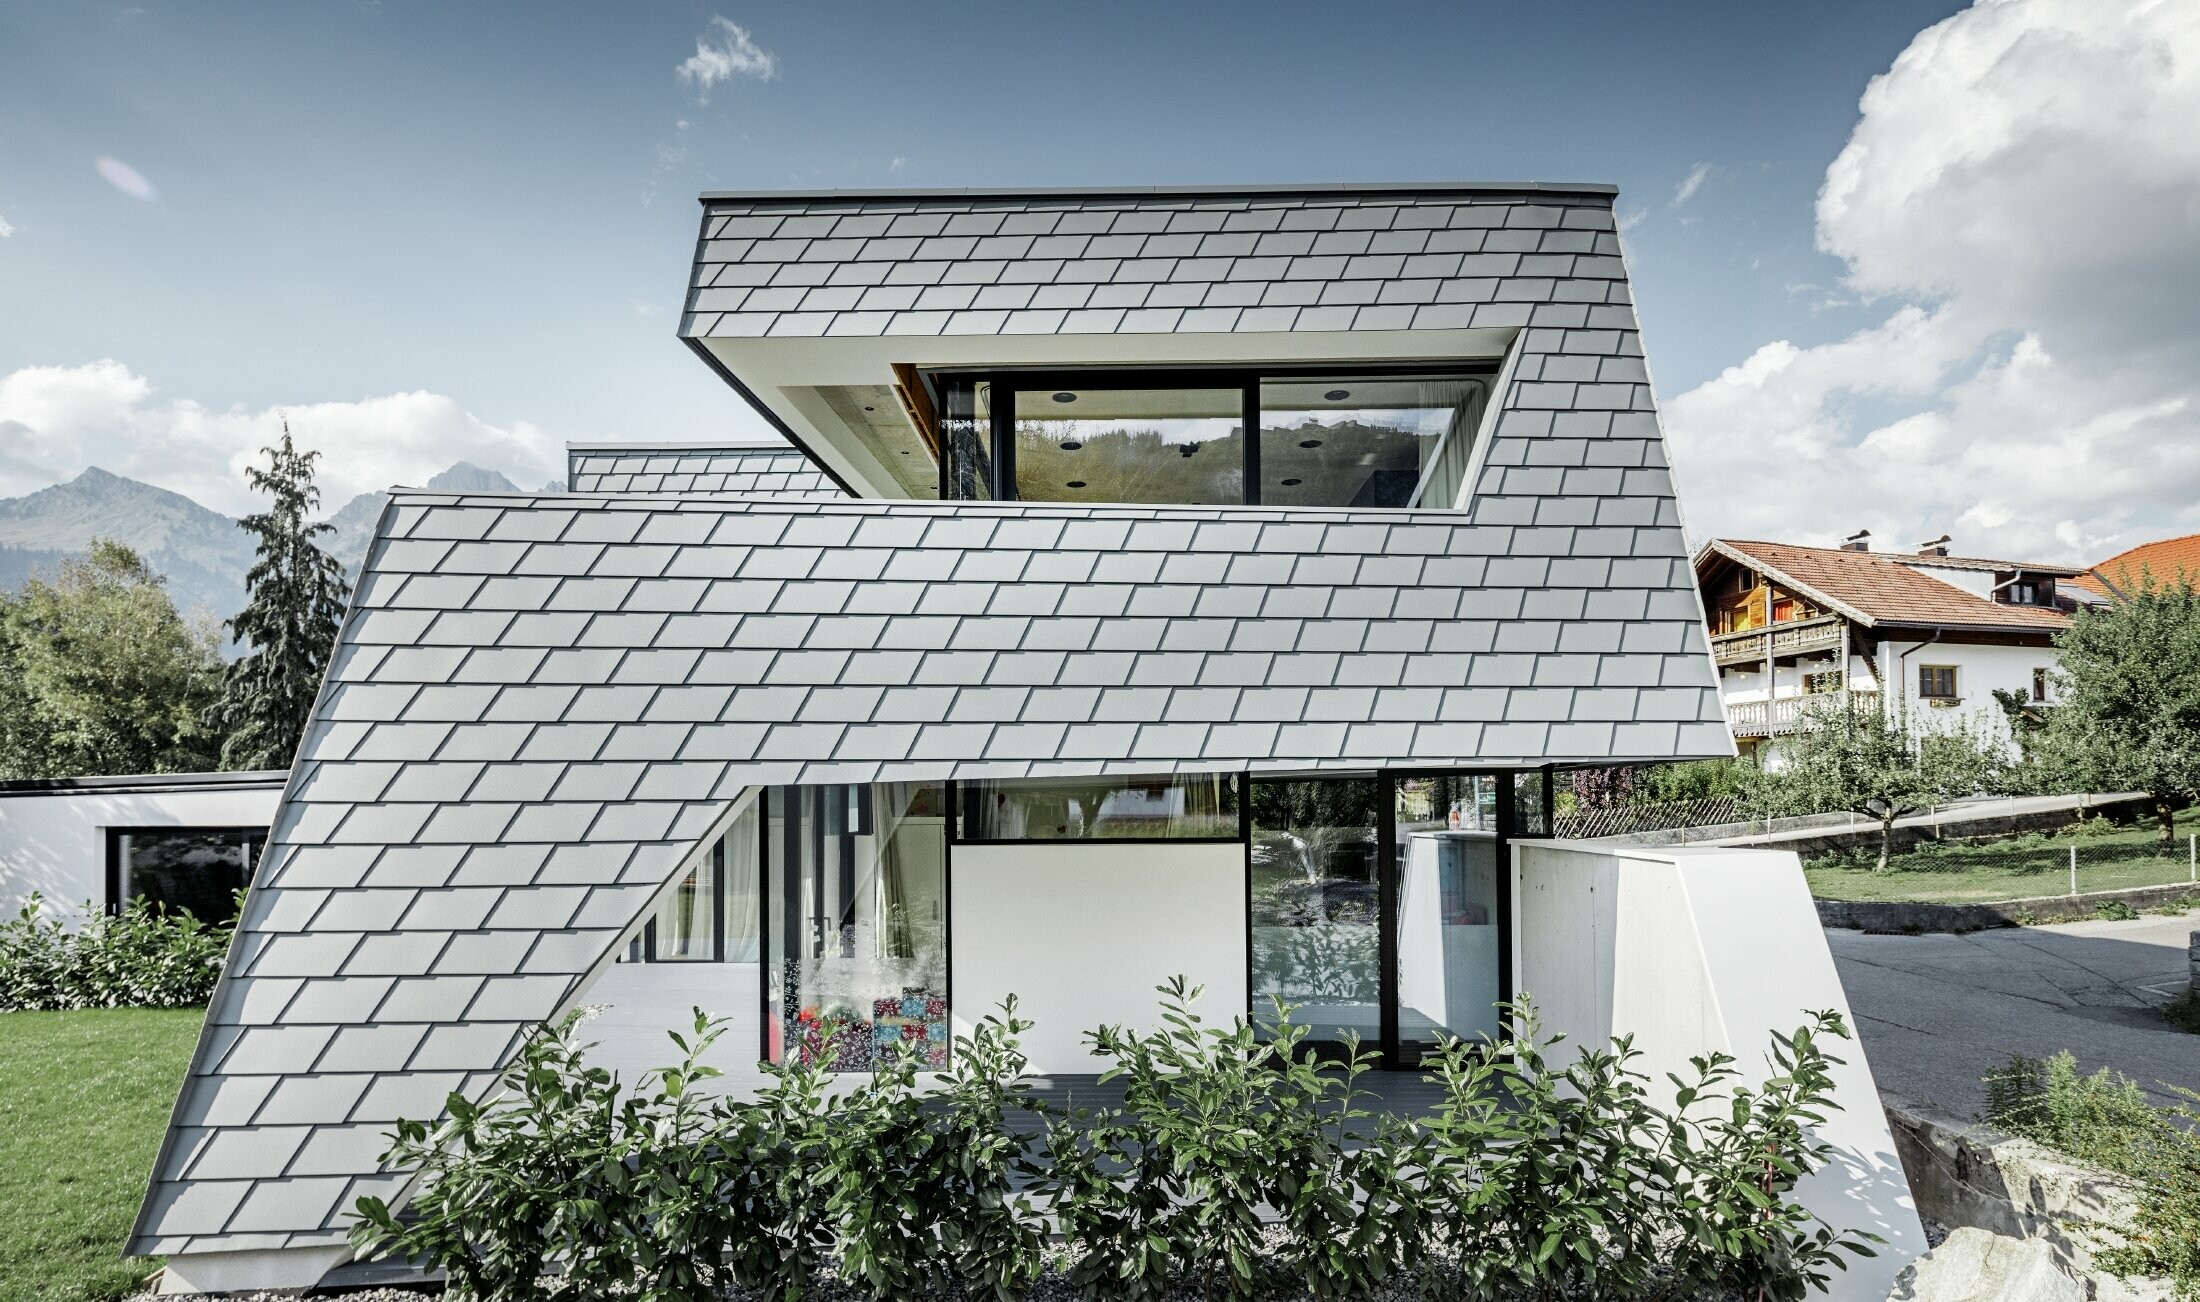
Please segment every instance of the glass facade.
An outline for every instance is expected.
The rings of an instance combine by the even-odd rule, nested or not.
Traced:
[[[1313,507],[1450,508],[1458,503],[1490,381],[1483,372],[1349,372],[1308,376],[1255,369],[1055,373],[1011,372],[937,377],[944,498],[959,500],[1179,504],[1269,504]]]
[[[1397,966],[1397,1027],[1402,1058],[1411,1062],[1444,1038],[1495,1039],[1501,1031],[1497,1005],[1503,997],[1498,886],[1499,848],[1497,817],[1501,785],[1492,774],[1398,778],[1394,788],[1395,892],[1391,923]]]
[[[867,1071],[906,1044],[932,1065],[945,1065],[949,1049],[946,949],[946,870],[944,792],[938,785],[880,784],[776,788],[770,791],[765,843],[770,905],[764,991],[767,1051],[774,1061],[799,1060],[837,1071]]]
[[[1049,841],[1109,839],[1237,839],[1240,834],[1239,774],[1227,773],[1160,777],[960,783],[957,800],[960,839],[976,841]]]
[[[188,913],[208,924],[224,923],[237,915],[236,893],[249,885],[262,853],[268,832],[266,828],[164,828],[117,830],[110,837],[110,884],[113,903],[118,909],[134,899],[142,899],[157,910]]]
[[[1232,504],[1244,502],[1243,390],[1235,388],[1066,388],[1018,389],[1014,395],[1014,467],[1017,499],[1026,501]]]
[[[755,802],[686,869],[673,893],[661,907],[628,957],[657,962],[723,962],[751,963],[757,962],[760,920],[758,902],[761,810]]]
[[[1316,781],[1257,781],[1252,782],[1249,899],[1252,1016],[1260,1023],[1272,1016],[1274,999],[1292,1007],[1294,1021],[1309,1028],[1310,1040],[1341,1043],[1355,1036],[1370,1048],[1379,1044],[1381,1031],[1380,878],[1378,871],[1383,785],[1374,778]]]
[[[1464,475],[1486,386],[1479,378],[1440,376],[1344,376],[1263,381],[1260,387],[1259,439],[1260,501],[1267,505],[1398,508],[1416,506],[1453,507]]]

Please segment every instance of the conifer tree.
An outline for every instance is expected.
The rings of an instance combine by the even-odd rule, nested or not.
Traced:
[[[269,459],[266,468],[250,467],[245,471],[252,489],[272,496],[269,510],[244,517],[239,526],[257,537],[256,560],[246,577],[247,605],[226,627],[247,652],[228,667],[212,722],[223,737],[221,765],[229,770],[288,767],[307,723],[332,651],[348,594],[343,567],[314,541],[333,528],[309,518],[320,502],[312,468],[320,453],[295,449],[286,420],[279,446],[263,448]]]

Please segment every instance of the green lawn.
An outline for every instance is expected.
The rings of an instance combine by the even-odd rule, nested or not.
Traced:
[[[2074,845],[2078,852],[2078,888],[2081,893],[2188,881],[2186,837],[2200,830],[2200,809],[2178,814],[2175,851],[2167,860],[2155,857],[2155,829],[2152,823],[2103,831],[2039,833],[1982,843],[1928,842],[1893,859],[1886,874],[1874,872],[1875,852],[1862,850],[1807,860],[1803,866],[1812,891],[1818,898],[1857,901],[1908,900],[1951,902],[1984,902],[2063,894],[2070,890],[2069,853]]]
[[[157,1267],[150,1259],[119,1259],[203,1016],[202,1010],[122,1010],[0,1013],[0,1298],[13,1302],[78,1302],[127,1296]]]

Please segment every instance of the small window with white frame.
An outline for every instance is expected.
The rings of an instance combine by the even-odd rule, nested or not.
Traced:
[[[2049,698],[2049,670],[2043,666],[2033,668],[2031,675],[2031,700],[2035,703],[2046,703]]]

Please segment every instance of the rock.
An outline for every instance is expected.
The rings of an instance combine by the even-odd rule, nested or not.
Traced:
[[[1999,1236],[1977,1228],[1965,1227],[1952,1230],[1940,1245],[1911,1263],[1897,1278],[1890,1302],[2087,1302],[2087,1289],[2057,1266],[2052,1250],[2044,1242]]]

